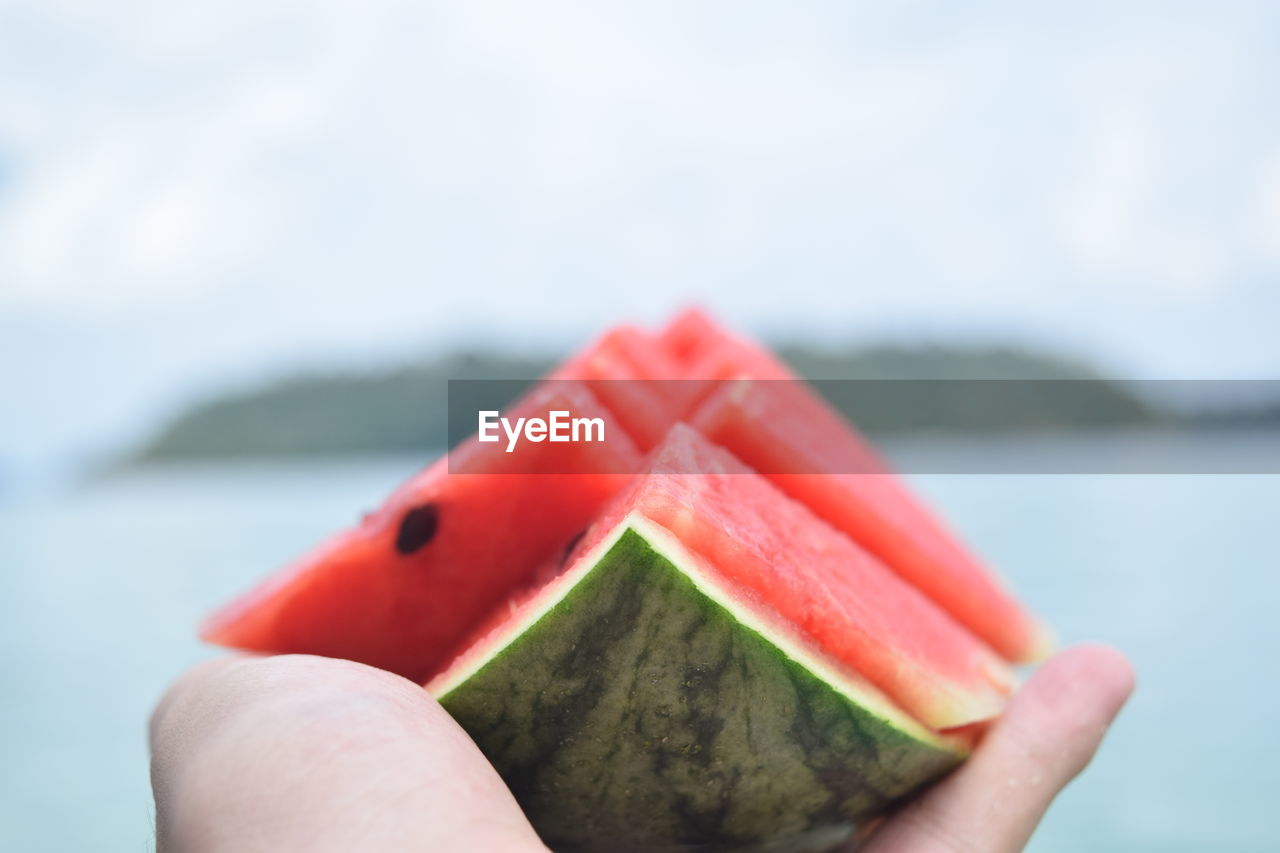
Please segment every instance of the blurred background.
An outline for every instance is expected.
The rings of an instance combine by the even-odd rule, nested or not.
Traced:
[[[700,3],[117,2],[0,0],[0,814],[0,851],[141,850],[153,844],[145,749],[145,715],[170,678],[211,651],[194,641],[195,622],[212,607],[359,513],[439,451],[418,427],[428,396],[448,375],[534,372],[612,321],[658,322],[680,305],[698,303],[823,376],[1280,379],[1280,10],[1272,3],[1081,3],[1055,10],[1011,3]],[[1280,845],[1270,812],[1280,690],[1265,676],[1280,648],[1272,535],[1280,488],[1277,476],[947,476],[920,472],[911,478],[951,522],[1067,640],[1106,639],[1135,658],[1141,687],[1094,766],[1067,792],[1032,844],[1033,850],[1262,850]],[[879,437],[900,461],[922,452],[920,438],[887,427]]]

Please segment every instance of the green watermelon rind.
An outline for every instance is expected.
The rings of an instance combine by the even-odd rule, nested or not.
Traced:
[[[737,602],[670,533],[634,513],[520,612],[427,686],[498,769],[544,840],[556,850],[813,850],[835,845],[862,822],[895,806],[963,761],[964,747],[921,726],[870,685],[820,659],[749,603]]]

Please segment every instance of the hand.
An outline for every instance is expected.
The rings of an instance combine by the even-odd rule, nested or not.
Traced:
[[[302,656],[222,659],[194,668],[171,688],[151,719],[152,779],[156,799],[157,849],[163,853],[194,851],[449,851],[459,853],[527,853],[545,850],[500,779],[467,736],[421,687],[386,672],[344,661]],[[1109,723],[1132,690],[1132,674],[1123,657],[1104,647],[1080,647],[1063,653],[1043,667],[1014,698],[1007,712],[966,764],[915,803],[883,822],[865,841],[865,851],[1000,851],[1021,849],[1055,794],[1088,763]]]
[[[1133,690],[1135,677],[1127,660],[1115,650],[1100,645],[1082,645],[1066,650],[1044,664],[1014,696],[1007,709],[966,763],[920,798],[876,827],[858,851],[865,853],[1000,853],[1022,849],[1054,798],[1088,764],[1111,723]]]
[[[168,691],[151,718],[152,780],[155,802],[158,853],[292,853],[434,851],[454,853],[522,853],[545,850],[501,779],[465,733],[420,685],[384,671],[343,660],[292,655],[263,658],[241,657],[213,661],[190,670]]]

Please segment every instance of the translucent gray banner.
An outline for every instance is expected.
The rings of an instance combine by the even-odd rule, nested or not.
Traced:
[[[763,474],[872,474],[887,471],[928,474],[1280,474],[1280,380],[815,380],[460,380],[448,382],[448,445],[468,449],[462,469],[450,455],[450,470],[505,473],[607,473],[652,449],[677,420],[692,425],[698,434],[750,461],[752,468]],[[702,473],[698,456],[687,454],[689,473]]]

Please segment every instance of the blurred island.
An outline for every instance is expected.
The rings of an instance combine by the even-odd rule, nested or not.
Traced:
[[[1010,347],[880,346],[836,352],[783,345],[778,354],[864,430],[874,435],[927,430],[996,431],[1141,426],[1169,422],[1174,416],[1120,382],[1109,380],[1087,365],[1055,356]],[[125,460],[127,465],[193,460],[437,450],[447,445],[447,381],[528,378],[543,375],[555,362],[551,356],[459,352],[399,368],[372,372],[301,375],[202,402],[179,416]],[[995,383],[955,382],[948,380],[1015,380],[999,386],[1001,405],[988,405],[973,391]]]

